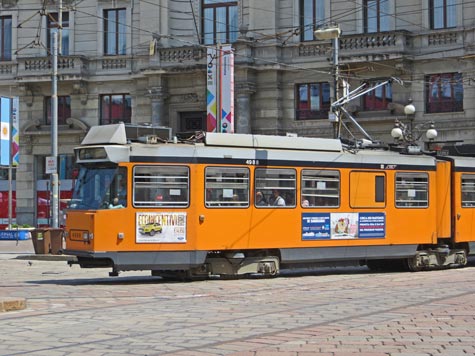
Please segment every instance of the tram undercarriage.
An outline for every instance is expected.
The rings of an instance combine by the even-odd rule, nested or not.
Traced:
[[[109,267],[113,269],[109,276],[118,276],[121,271],[140,270],[151,270],[152,275],[172,279],[184,280],[203,279],[212,277],[231,278],[246,276],[257,276],[270,277],[279,275],[282,269],[289,270],[297,268],[313,268],[345,265],[349,266],[366,265],[370,270],[379,271],[410,271],[414,272],[447,268],[457,268],[467,265],[467,248],[451,248],[447,245],[440,245],[435,247],[422,246],[415,254],[405,258],[355,259],[335,262],[315,260],[302,263],[283,263],[279,250],[227,251],[214,251],[196,256],[192,253],[186,255],[186,260],[190,261],[194,259],[194,263],[177,262],[176,256],[161,264],[154,263],[138,257],[153,256],[154,261],[160,260],[156,253],[147,253],[143,255],[139,253],[125,253],[129,255],[125,258],[123,253],[108,254],[101,256],[94,254],[87,256],[78,256],[77,261],[70,261],[69,264],[78,264],[84,268]]]
[[[365,264],[372,270],[378,271],[397,270],[405,270],[413,272],[450,268],[458,268],[463,267],[467,264],[468,260],[467,256],[468,254],[466,249],[462,248],[451,249],[448,245],[440,245],[434,248],[429,248],[418,250],[415,255],[404,259],[384,260],[374,259],[376,260],[368,260]]]

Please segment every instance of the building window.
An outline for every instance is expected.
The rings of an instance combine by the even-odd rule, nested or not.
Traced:
[[[11,61],[12,57],[12,16],[1,16],[0,19],[0,61]]]
[[[443,74],[437,74],[426,76],[426,113],[453,112],[463,111],[463,89],[462,74],[458,73],[447,73]]]
[[[328,118],[328,113],[330,109],[330,84],[325,82],[323,83],[318,83],[298,84],[296,90],[297,103],[296,118],[298,120],[313,119],[323,119]]]
[[[364,110],[370,111],[373,110],[386,110],[388,104],[392,102],[392,88],[391,83],[387,83],[386,85],[377,87],[377,88],[364,95],[363,100],[363,104]],[[379,84],[379,82],[375,82],[369,87],[373,87]]]
[[[101,125],[120,123],[118,122],[131,123],[131,96],[126,94],[109,94],[105,95],[101,95]]]
[[[301,30],[300,32],[302,41],[307,41],[314,40],[314,32],[320,25],[324,24],[325,20],[325,11],[324,0],[300,0],[300,26]]]
[[[206,111],[195,111],[191,112],[179,112],[179,129],[177,135],[179,136],[188,137],[196,133],[196,131],[206,131],[206,119],[207,115]]]
[[[364,14],[364,29],[365,33],[370,33],[388,31],[390,30],[390,16],[391,12],[390,7],[390,1],[386,0],[364,0],[363,10]]]
[[[110,10],[104,10],[104,55],[126,55],[126,9],[112,9]]]
[[[62,25],[61,38],[62,36],[61,45],[62,55],[69,55],[69,12],[62,12]],[[47,26],[48,30],[47,33],[47,37],[48,49],[50,53],[52,53],[53,45],[53,33],[58,30],[58,13],[50,13],[47,17]]]
[[[71,118],[71,100],[70,96],[58,96],[58,124],[63,125],[61,124],[66,124],[66,119]],[[52,119],[52,97],[45,97],[45,111],[46,109],[45,116],[46,120],[45,125],[51,125]]]
[[[430,24],[431,29],[436,29],[451,28],[456,27],[456,4],[457,0],[429,0]]]
[[[238,30],[238,5],[237,1],[227,0],[203,0],[202,6],[203,10],[203,44],[232,43],[237,40]]]

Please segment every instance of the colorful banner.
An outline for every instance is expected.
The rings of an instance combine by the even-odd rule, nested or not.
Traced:
[[[215,48],[208,48],[207,51],[207,132],[216,132],[217,120],[217,79],[217,52]]]
[[[156,213],[140,212],[136,214],[136,243],[186,243],[186,213],[182,212],[164,212]]]
[[[229,44],[225,46],[218,46],[215,48],[208,48],[207,53],[207,131],[211,132],[234,133],[234,56],[232,48]]]
[[[384,213],[302,213],[302,240],[340,239],[376,238],[385,238],[385,226],[386,222]]]
[[[11,98],[0,97],[0,119],[1,123],[0,130],[0,165],[9,166],[10,164],[10,154],[11,156],[10,147],[10,136],[11,114]]]
[[[12,166],[18,166],[19,164],[19,119],[20,121],[19,112],[19,98],[15,96],[12,100],[12,143],[11,147],[12,153]]]
[[[221,121],[221,133],[234,133],[234,55],[231,45],[221,47],[220,54],[220,83]]]

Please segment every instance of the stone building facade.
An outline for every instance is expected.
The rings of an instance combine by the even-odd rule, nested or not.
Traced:
[[[121,121],[172,127],[173,135],[187,135],[206,128],[206,49],[218,43],[231,43],[235,54],[235,131],[239,133],[278,134],[294,133],[307,136],[330,137],[335,133],[328,119],[329,106],[335,95],[335,41],[314,39],[314,31],[329,25],[340,27],[342,32],[338,40],[338,79],[353,89],[364,83],[371,86],[392,77],[398,79],[348,103],[347,108],[371,136],[388,143],[395,119],[410,120],[416,126],[432,120],[439,134],[438,140],[461,140],[475,144],[474,60],[475,56],[475,7],[459,0],[360,0],[341,2],[326,0],[179,0],[175,1],[105,0],[46,0],[0,0],[0,96],[19,96],[20,136],[20,163],[16,173],[16,200],[17,222],[35,224],[40,223],[38,200],[39,192],[48,190],[48,177],[45,173],[44,161],[51,151],[51,35],[61,25],[61,51],[58,64],[58,98],[59,148],[62,189],[70,189],[73,169],[72,148],[79,144],[90,126]],[[416,109],[414,117],[406,118],[402,109],[411,98]]]

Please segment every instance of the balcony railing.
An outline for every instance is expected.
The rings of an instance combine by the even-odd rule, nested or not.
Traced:
[[[206,49],[199,47],[179,47],[177,48],[167,48],[159,49],[159,54],[160,63],[165,66],[174,63],[195,63],[206,56]]]
[[[451,29],[413,33],[403,31],[383,32],[379,33],[343,35],[339,40],[340,49],[339,54],[341,63],[350,63],[387,60],[403,58],[417,54],[417,58],[432,58],[436,52],[440,57],[445,50],[446,55],[454,57],[474,54],[475,46],[464,46],[464,38],[470,38],[475,37],[475,28],[463,29]],[[152,55],[88,57],[80,56],[59,56],[58,61],[58,74],[62,76],[62,80],[86,80],[94,76],[116,76],[125,77],[135,73],[147,75],[157,69],[164,70],[178,70],[196,67],[202,68],[206,63],[206,49],[198,46],[183,46],[185,47],[158,48],[156,53]],[[52,68],[52,58],[45,56],[35,57],[18,57],[8,62],[0,62],[0,80],[15,80],[19,82],[33,82],[50,81]],[[319,62],[328,65],[328,60],[332,55],[332,43],[328,41],[308,41],[310,42],[288,43],[278,50],[280,62],[310,66]],[[276,51],[270,46],[263,46],[252,44],[237,47],[248,51],[245,56],[252,56],[254,65],[258,64],[258,59],[262,59],[264,64],[266,59],[275,60]],[[248,62],[235,60],[236,66],[244,65]]]
[[[382,33],[360,34],[350,35],[346,35],[339,38],[339,54],[341,62],[349,62],[360,61],[363,55],[366,62],[369,56],[372,61],[391,59],[403,56],[409,49],[410,38],[408,32],[386,32]],[[299,46],[299,57],[314,56],[323,56],[327,57],[331,55],[331,45],[329,41],[326,45],[321,42],[314,42],[304,43]]]
[[[17,72],[15,73],[16,77],[19,81],[49,81],[52,73],[52,61],[51,57],[26,57],[22,58],[17,58]],[[76,78],[84,76],[88,66],[87,59],[81,56],[60,56],[58,59],[58,74],[62,75],[66,80],[68,76]]]

